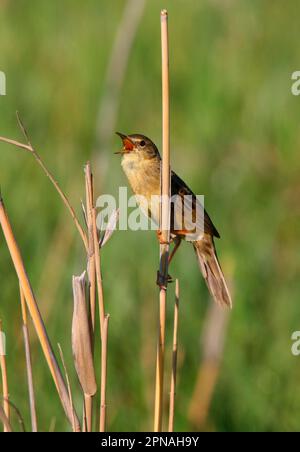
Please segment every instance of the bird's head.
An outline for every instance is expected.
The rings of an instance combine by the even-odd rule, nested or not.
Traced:
[[[131,154],[135,153],[137,155],[142,158],[149,159],[159,157],[159,152],[156,146],[150,139],[143,135],[139,134],[124,135],[123,133],[116,132],[121,139],[123,144],[123,148],[115,154],[127,155],[125,154]]]

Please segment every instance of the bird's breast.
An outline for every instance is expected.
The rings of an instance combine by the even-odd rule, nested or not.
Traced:
[[[144,159],[139,157],[138,155],[127,154],[123,157],[122,166],[131,187],[135,195],[141,195],[137,197],[139,205],[147,216],[150,208],[152,220],[158,221],[159,217],[159,207],[160,185],[160,159]],[[157,196],[158,198],[156,203]]]

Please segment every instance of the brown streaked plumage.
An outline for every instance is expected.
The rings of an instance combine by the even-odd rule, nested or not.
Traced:
[[[116,153],[122,155],[122,167],[141,208],[147,216],[151,218],[159,226],[160,205],[159,201],[160,191],[160,181],[161,159],[159,152],[156,146],[150,139],[143,135],[139,134],[126,135],[117,133],[121,137],[123,144],[122,150]],[[198,260],[199,266],[213,299],[220,305],[232,306],[231,296],[228,289],[218,260],[214,243],[214,237],[221,238],[218,232],[206,211],[199,202],[194,194],[185,183],[177,174],[171,171],[171,196],[178,195],[179,199],[183,199],[185,195],[189,195],[191,200],[189,208],[194,222],[196,218],[197,230],[201,230],[201,235],[197,236],[194,240],[188,239],[193,245]],[[187,228],[176,229],[177,219],[182,217],[182,210],[171,202],[171,236],[175,244],[173,251],[170,256],[170,261],[172,260],[182,240],[187,238],[189,232]],[[153,195],[158,200],[153,202]]]

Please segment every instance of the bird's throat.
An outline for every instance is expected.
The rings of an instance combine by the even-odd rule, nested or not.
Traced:
[[[122,166],[125,173],[128,179],[130,185],[132,189],[135,194],[142,195],[148,198],[152,195],[160,195],[160,158],[145,159],[137,153],[125,154],[122,160]]]

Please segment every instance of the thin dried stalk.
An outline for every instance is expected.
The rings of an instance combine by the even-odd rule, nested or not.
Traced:
[[[24,293],[25,299],[37,334],[45,357],[60,398],[62,404],[66,414],[71,424],[72,424],[73,415],[68,396],[68,392],[51,346],[43,320],[39,311],[38,305],[31,287],[25,268],[20,251],[16,242],[8,216],[2,199],[0,199],[0,222],[14,266]],[[75,411],[74,414],[76,425],[76,430],[80,430],[80,425]]]
[[[103,328],[103,336],[101,344],[101,387],[100,410],[100,432],[105,432],[106,424],[106,412],[107,408],[106,399],[107,374],[107,355],[108,337],[108,333],[109,315],[106,315],[104,319]]]
[[[175,293],[174,318],[173,339],[172,362],[171,382],[170,389],[170,394],[169,417],[169,432],[174,432],[174,423],[175,401],[176,390],[177,368],[178,332],[179,308],[179,282],[177,278],[176,282]]]
[[[31,420],[32,432],[37,432],[37,417],[36,412],[35,397],[33,381],[33,375],[32,368],[31,355],[29,335],[27,320],[26,303],[23,291],[20,284],[20,296],[23,326],[22,325],[24,343],[26,362],[27,378],[29,397],[30,410]]]
[[[2,343],[0,349],[1,349],[0,358],[0,364],[2,379],[3,401],[3,407],[5,415],[9,423],[10,417],[9,392],[8,387],[7,369],[6,365],[5,348],[3,343]],[[0,341],[2,342],[3,334],[2,324],[2,320],[0,320]],[[4,425],[4,432],[8,432],[7,427],[5,422]]]
[[[74,415],[73,404],[73,400],[72,393],[71,389],[70,382],[66,366],[62,349],[60,344],[58,342],[58,346],[60,355],[64,370],[67,384],[69,396],[70,404],[72,409],[73,417],[73,422],[72,426],[73,432],[76,432],[76,427]]]
[[[163,136],[162,169],[161,196],[161,223],[160,228],[161,232],[160,257],[160,262],[159,279],[160,289],[159,304],[160,308],[159,313],[159,327],[157,352],[156,373],[155,407],[154,420],[154,431],[159,433],[162,429],[163,403],[164,380],[165,333],[166,301],[168,278],[168,263],[170,230],[170,148],[169,103],[169,62],[168,29],[168,13],[164,9],[161,13],[161,36],[162,58],[162,110],[163,114],[162,123]]]
[[[32,145],[30,141],[26,130],[23,124],[20,119],[19,115],[17,113],[17,118],[22,132],[28,143],[26,144],[10,139],[4,137],[0,137],[0,141],[13,145],[17,147],[25,150],[29,152],[33,155],[37,162],[41,167],[46,175],[50,180],[59,194],[64,203],[68,210],[75,224],[82,239],[86,249],[88,249],[88,243],[86,235],[76,215],[75,211],[71,205],[67,197],[52,174],[47,168],[39,155]]]

